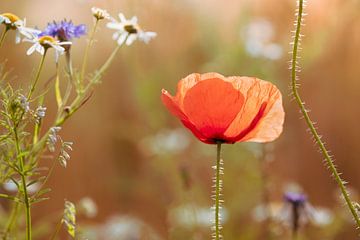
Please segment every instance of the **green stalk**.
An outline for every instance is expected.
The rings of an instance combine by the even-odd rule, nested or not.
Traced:
[[[88,43],[85,50],[82,66],[81,70],[80,81],[80,89],[82,90],[84,79],[86,68],[87,68],[88,56],[90,48],[92,45],[98,24],[99,20],[97,19],[94,24],[90,35]]]
[[[39,66],[33,83],[31,86],[29,93],[28,92],[27,100],[30,101],[32,95],[36,87],[38,81],[40,77],[40,74],[44,64],[45,56],[46,58],[47,49],[45,49],[45,51],[41,58]]]
[[[56,118],[55,122],[55,126],[62,126],[68,118],[72,116],[82,105],[83,100],[84,102],[84,97],[92,88],[97,82],[98,80],[110,66],[121,47],[120,44],[119,46],[118,44],[109,57],[99,70],[98,71],[97,70],[95,75],[90,81],[84,90],[80,93],[78,95],[72,103],[69,109],[69,111],[64,114],[59,114]],[[36,154],[41,151],[45,147],[46,143],[46,141],[50,133],[49,129],[42,137],[38,142],[33,150],[33,154]]]
[[[0,48],[1,48],[5,38],[9,30],[9,29],[7,26],[1,35],[0,40]]]
[[[14,202],[13,205],[11,212],[10,217],[5,230],[4,229],[4,234],[2,238],[3,240],[7,240],[9,235],[11,232],[16,221],[18,213],[19,207],[19,202]]]
[[[334,162],[325,146],[325,145],[317,131],[310,117],[298,92],[297,85],[297,65],[298,51],[300,38],[301,26],[303,18],[304,4],[304,0],[299,0],[298,5],[298,13],[296,25],[296,29],[292,55],[291,68],[291,80],[292,92],[304,118],[322,154],[325,159],[327,167],[329,168],[335,180],[339,187],[347,205],[359,229],[360,227],[360,220],[355,208],[351,200],[348,192],[346,188],[345,183],[341,178],[339,173],[335,167]]]
[[[220,208],[221,202],[220,204],[221,186],[221,177],[220,175],[222,174],[221,165],[221,143],[217,143],[217,152],[216,169],[215,184],[215,217],[215,240],[220,240],[221,238],[221,229],[220,212]]]
[[[57,235],[58,235],[59,232],[63,223],[62,218],[61,218],[59,222],[58,222],[56,226],[55,231],[52,235],[50,239],[51,240],[55,240]]]
[[[21,180],[22,184],[21,185],[24,196],[25,211],[26,217],[26,240],[31,240],[31,230],[32,232],[31,223],[31,210],[30,201],[27,189],[26,177],[24,172],[25,166],[25,160],[23,155],[21,158],[20,156],[20,162]],[[18,129],[14,128],[15,141],[17,153],[17,155],[21,155],[21,152],[17,130]]]
[[[61,118],[56,121],[56,126],[60,126],[70,117],[81,107],[81,103],[84,99],[83,96],[90,91],[92,87],[109,67],[110,66],[121,47],[122,46],[118,45],[117,46],[113,51],[107,60],[102,66],[96,73],[94,77],[92,78],[90,82],[81,93],[77,96],[72,104],[71,103],[70,111],[67,113]]]

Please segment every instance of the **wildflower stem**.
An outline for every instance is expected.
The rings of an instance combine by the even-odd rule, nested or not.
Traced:
[[[73,82],[73,68],[71,54],[71,45],[66,51],[65,55],[66,57],[66,61],[68,69],[68,73],[70,77],[70,78]]]
[[[69,111],[64,114],[59,114],[56,118],[55,122],[55,126],[62,126],[68,118],[72,116],[82,105],[85,100],[86,102],[86,95],[98,81],[111,64],[121,47],[120,44],[119,46],[118,44],[109,57],[99,70],[98,71],[97,70],[95,75],[90,81],[85,88],[84,91],[80,92],[73,102],[72,103],[69,109]],[[50,132],[50,128],[43,136],[41,139],[35,146],[32,154],[37,154],[43,150],[46,145],[46,140],[48,139]],[[67,100],[64,100],[63,104],[67,101]],[[67,99],[68,97],[63,98]]]
[[[52,235],[50,239],[51,240],[55,240],[57,235],[58,235],[59,232],[63,223],[62,218],[61,218],[59,222],[58,222],[56,226],[55,231]]]
[[[301,27],[303,19],[304,4],[304,0],[298,0],[298,7],[295,36],[294,41],[292,54],[291,69],[292,92],[304,118],[316,142],[320,149],[322,154],[325,159],[326,163],[339,187],[347,205],[358,227],[360,228],[360,221],[359,217],[351,200],[343,180],[341,179],[340,175],[335,166],[334,162],[325,146],[325,145],[317,131],[310,117],[298,92],[297,85],[297,64],[298,52],[300,37]]]
[[[0,39],[0,48],[1,48],[5,38],[9,30],[9,29],[7,26],[4,31],[2,33]]]
[[[220,184],[221,184],[220,176],[221,172],[221,143],[217,143],[217,156],[216,165],[215,194],[215,240],[219,240],[221,239],[221,235],[220,230],[221,232],[220,212],[220,202],[221,188]]]
[[[26,218],[26,240],[31,240],[31,230],[32,232],[31,223],[31,212],[30,201],[27,189],[26,177],[24,172],[25,168],[25,161],[24,156],[21,156],[20,159],[19,170],[20,168],[21,183],[22,191],[24,195],[24,199]],[[14,132],[15,140],[17,155],[18,157],[21,153],[18,134],[16,126],[13,130]]]
[[[79,78],[80,84],[79,82],[80,88],[82,90],[84,79],[86,69],[88,60],[88,56],[90,48],[92,45],[98,24],[99,20],[97,18],[93,26],[89,39],[89,41],[86,47],[83,60],[81,71],[80,80]]]
[[[4,236],[3,234],[2,240],[7,240],[9,235],[10,234],[15,223],[17,218],[19,207],[19,202],[14,202],[12,207],[11,212],[8,223],[7,222],[6,229],[4,231]]]
[[[41,58],[39,66],[33,83],[31,86],[30,90],[27,97],[27,99],[29,102],[34,91],[38,81],[40,77],[40,74],[42,70],[44,63],[44,62],[46,55],[47,51],[45,48],[45,51]]]
[[[61,126],[64,122],[82,106],[82,102],[84,101],[84,96],[92,89],[93,85],[97,83],[103,74],[109,67],[110,66],[121,47],[122,46],[118,45],[117,46],[113,51],[107,60],[102,66],[96,73],[95,75],[88,84],[83,91],[79,94],[71,105],[70,111],[67,113],[61,118],[57,120],[55,125],[57,126]]]

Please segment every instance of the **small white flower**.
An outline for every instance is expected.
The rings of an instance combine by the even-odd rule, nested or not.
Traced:
[[[68,41],[62,42],[59,41],[50,36],[42,36],[40,37],[35,34],[31,34],[31,38],[25,38],[23,41],[29,42],[34,44],[27,50],[27,55],[30,55],[36,51],[40,53],[42,55],[44,55],[46,49],[51,48],[55,49],[55,61],[58,62],[59,56],[63,54],[64,54],[65,50],[62,46],[63,45],[70,45],[73,43]]]
[[[138,39],[146,43],[148,43],[152,38],[156,37],[157,34],[154,32],[146,32],[142,30],[138,24],[138,20],[136,16],[132,17],[130,20],[126,19],[124,15],[121,12],[119,15],[120,22],[113,18],[111,18],[111,22],[107,23],[108,28],[116,30],[116,31],[113,35],[113,39],[116,40],[119,45],[121,45],[124,43],[129,46],[130,45],[136,40]]]
[[[94,17],[98,20],[106,19],[110,19],[110,17],[109,13],[105,10],[100,8],[94,7],[92,7],[91,10]]]

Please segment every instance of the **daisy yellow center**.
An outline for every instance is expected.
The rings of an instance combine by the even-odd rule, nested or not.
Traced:
[[[49,43],[56,44],[57,44],[57,43],[56,39],[51,36],[46,36],[48,35],[44,36],[43,36],[38,39],[40,40],[38,40],[41,45],[46,48],[51,47],[49,44]]]
[[[0,15],[2,15],[2,16],[7,18],[12,22],[10,23],[15,23],[17,21],[21,19],[17,16],[11,13],[4,13]]]
[[[129,34],[136,34],[138,32],[138,28],[136,26],[132,25],[125,25],[124,28]]]
[[[48,42],[52,43],[56,43],[55,37],[54,39],[52,36],[46,36],[48,35],[44,36],[43,36],[39,38],[39,43],[42,44],[46,44]]]

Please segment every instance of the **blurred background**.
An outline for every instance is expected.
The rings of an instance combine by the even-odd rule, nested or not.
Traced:
[[[54,1],[32,0],[0,1],[0,12],[11,12],[27,20],[28,26],[37,26],[42,29],[53,20],[71,19],[76,24],[85,23],[89,30],[93,23],[90,8],[95,6],[107,9],[113,17],[122,12],[129,18],[136,14],[143,29],[157,32],[158,36],[147,45],[137,41],[130,47],[124,47],[86,105],[66,123],[59,135],[65,140],[74,142],[74,150],[67,169],[57,166],[48,184],[53,189],[48,195],[51,199],[35,206],[33,211],[38,238],[49,235],[62,212],[65,199],[82,204],[92,211],[79,214],[78,227],[83,239],[123,239],[127,240],[148,239],[210,239],[212,166],[215,162],[216,146],[200,143],[166,109],[159,100],[162,87],[174,94],[177,82],[190,73],[215,71],[224,75],[254,76],[273,82],[282,90],[286,115],[284,131],[280,138],[273,143],[264,145],[245,143],[224,146],[223,155],[225,171],[224,188],[225,201],[224,214],[224,238],[229,240],[264,239],[289,239],[289,228],[284,219],[279,221],[267,217],[268,209],[275,215],[281,215],[286,207],[282,197],[285,191],[299,191],[307,195],[314,217],[304,214],[300,235],[301,239],[356,239],[357,235],[350,216],[342,203],[335,184],[326,168],[290,94],[289,52],[296,0],[206,0],[70,0]],[[358,125],[360,109],[356,103],[360,98],[360,27],[360,0],[317,0],[308,2],[302,46],[301,94],[327,145],[336,159],[336,163],[346,180],[355,200],[360,187],[360,163],[358,158],[360,129]],[[7,60],[7,68],[13,69],[14,85],[25,87],[39,60],[39,55],[26,56],[27,44],[14,45],[11,34],[0,52],[1,61]],[[112,33],[103,22],[96,36],[97,41],[90,53],[89,69],[94,70],[104,62],[116,44],[111,38]],[[74,41],[72,48],[75,68],[80,66],[86,41],[84,37]],[[46,70],[42,76],[42,84],[56,72],[53,59],[48,57]],[[51,124],[55,109],[54,96],[46,99],[47,113],[47,124]],[[44,159],[43,165],[50,165],[52,160]],[[10,207],[4,202],[3,209]]]

